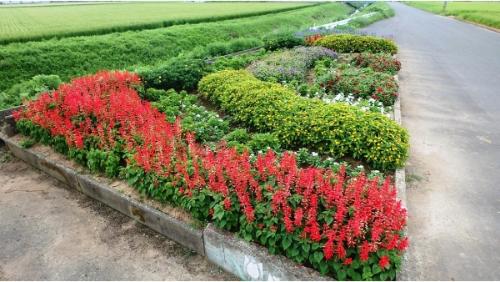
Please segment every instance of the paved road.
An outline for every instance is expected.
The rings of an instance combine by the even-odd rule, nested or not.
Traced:
[[[235,280],[233,276],[223,272],[200,256],[110,208],[85,196],[77,191],[69,189],[54,179],[32,168],[24,162],[12,158],[0,147],[0,280]]]
[[[408,269],[402,278],[416,280],[500,280],[500,34],[469,24],[421,11],[399,3],[392,3],[396,16],[368,27],[365,31],[393,37],[400,47],[400,56],[403,68],[400,74],[403,123],[411,133],[411,157],[407,166],[409,225],[409,234],[412,241],[408,256]]]

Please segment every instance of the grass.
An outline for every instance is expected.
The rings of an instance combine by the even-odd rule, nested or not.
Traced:
[[[443,9],[443,1],[433,2],[425,2],[408,2],[408,4],[414,7],[438,14],[449,16],[453,16],[460,19],[473,22],[500,29],[500,2],[448,2],[445,12]]]
[[[116,3],[82,4],[63,5],[57,4],[22,6],[12,6],[0,7],[0,43],[5,43],[47,39],[55,36],[60,37],[79,35],[93,35],[119,31],[147,29],[170,26],[175,24],[203,22],[261,14],[299,8],[307,5],[303,3],[271,3],[267,2],[219,3],[158,2],[154,3]]]
[[[361,28],[369,25],[377,21],[392,17],[396,14],[393,9],[385,2],[377,2],[370,5],[357,14],[355,18],[349,22],[347,26],[355,28]]]
[[[219,41],[223,42],[238,38],[260,38],[265,35],[284,28],[296,30],[315,25],[333,21],[347,17],[354,9],[342,3],[327,3],[297,10],[277,13],[272,16],[267,15],[199,24],[179,25],[149,30],[120,32],[103,35],[74,37],[36,42],[18,43],[13,43],[0,47],[0,91],[6,89],[15,84],[39,74],[55,74],[60,76],[62,80],[68,80],[72,77],[92,73],[104,69],[122,69],[140,65],[152,65],[176,56],[181,52],[188,52],[197,47]]]

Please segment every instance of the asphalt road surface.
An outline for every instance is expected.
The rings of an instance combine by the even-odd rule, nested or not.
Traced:
[[[376,23],[364,30],[370,33],[392,37],[400,47],[399,56],[402,62],[400,78],[403,125],[409,129],[411,137],[411,156],[407,167],[409,226],[411,245],[408,254],[408,262],[402,278],[414,280],[500,280],[500,34],[474,25],[429,13],[398,3],[390,3],[396,12],[396,17]]]

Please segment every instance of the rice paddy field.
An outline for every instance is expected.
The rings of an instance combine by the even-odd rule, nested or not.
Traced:
[[[116,31],[134,30],[169,26],[181,23],[191,23],[211,21],[277,12],[302,7],[311,4],[292,2],[247,2],[242,3],[234,2],[230,3],[214,2],[210,3],[196,2],[151,2],[147,3],[105,3],[83,4],[56,4],[23,6],[15,5],[0,7],[0,43],[4,43],[42,39],[56,36],[60,37],[76,35],[86,35],[101,34]]]
[[[189,52],[196,47],[202,48],[210,44],[224,43],[237,40],[236,44],[243,44],[245,48],[257,47],[262,45],[261,38],[268,34],[284,30],[298,31],[311,26],[322,24],[346,18],[355,9],[343,3],[325,3],[288,11],[264,15],[191,24],[180,24],[162,28],[116,32],[92,36],[78,36],[37,41],[11,43],[0,47],[0,90],[4,90],[15,84],[39,74],[52,74],[59,75],[65,81],[75,76],[92,73],[104,69],[124,69],[133,66],[153,65],[177,56],[181,53]],[[235,7],[243,3],[223,3]],[[82,16],[74,20],[85,22]],[[266,6],[272,3],[261,3]]]
[[[438,1],[430,2],[424,1],[426,2],[409,2],[408,4],[414,7],[438,14],[457,17],[457,18],[485,25],[495,28],[500,28],[500,2],[448,2],[445,11],[443,11],[443,1]]]

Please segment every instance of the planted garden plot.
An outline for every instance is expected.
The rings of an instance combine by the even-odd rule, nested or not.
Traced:
[[[408,136],[405,130],[385,115],[397,95],[397,85],[390,79],[400,66],[392,56],[375,53],[344,55],[330,45],[319,47],[300,46],[288,49],[279,48],[301,43],[280,40],[271,48],[237,56],[198,60],[195,54],[178,58],[198,65],[171,63],[139,70],[139,75],[130,72],[106,71],[75,79],[41,95],[15,114],[16,125],[20,133],[26,136],[25,147],[39,142],[50,146],[96,173],[126,180],[141,193],[159,201],[182,207],[195,219],[235,233],[244,239],[265,246],[271,254],[281,254],[296,262],[315,269],[336,279],[394,279],[408,242],[403,232],[406,224],[406,212],[398,199],[390,176],[393,169],[403,166],[408,154]],[[387,43],[353,36],[350,40],[369,40],[371,49],[355,51],[385,51]],[[331,35],[313,43],[336,41]]]

